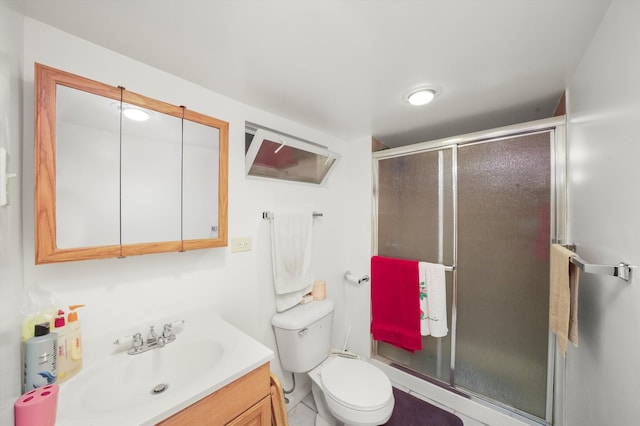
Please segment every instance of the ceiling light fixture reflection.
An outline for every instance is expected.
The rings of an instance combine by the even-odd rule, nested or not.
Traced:
[[[418,106],[425,105],[429,103],[435,99],[435,97],[439,95],[441,91],[436,89],[432,87],[420,87],[411,90],[405,94],[403,98],[405,101],[414,106]]]
[[[123,115],[132,120],[137,121],[145,121],[152,117],[150,113],[142,109],[131,107],[125,107],[123,110]]]
[[[281,145],[274,151],[274,154],[278,154],[281,149],[286,145],[286,142],[284,138],[281,138],[280,141]]]
[[[154,114],[150,111],[142,108],[127,104],[121,104],[121,102],[111,102],[110,107],[119,112],[122,112],[123,115],[128,118],[135,121],[146,121],[150,119]]]

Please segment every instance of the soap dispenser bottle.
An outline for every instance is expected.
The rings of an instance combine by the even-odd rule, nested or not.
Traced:
[[[22,326],[22,340],[23,342],[34,336],[35,325],[46,322],[50,323],[50,329],[54,328],[54,321],[56,317],[57,308],[47,308],[47,309],[28,315],[25,319]]]
[[[55,331],[57,335],[57,378],[56,382],[59,383],[67,379],[71,361],[69,351],[69,327],[66,325],[64,311],[62,310],[58,310],[58,315],[54,322],[55,326]]]
[[[71,377],[80,371],[82,367],[82,347],[80,323],[77,312],[75,310],[85,305],[69,305],[70,312],[68,315],[68,319],[67,324],[69,336],[69,357],[70,359],[69,368],[67,372],[67,377]]]
[[[56,355],[57,345],[57,337],[56,333],[50,333],[50,323],[46,323],[36,324],[34,328],[34,337],[27,339],[24,343],[24,376],[23,389],[24,393],[42,386],[55,383],[57,374],[57,359]]]

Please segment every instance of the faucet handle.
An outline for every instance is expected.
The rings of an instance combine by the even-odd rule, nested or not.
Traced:
[[[138,332],[133,335],[133,339],[132,346],[135,350],[136,349],[140,347],[144,344],[141,333]]]
[[[162,337],[167,338],[173,335],[172,329],[172,325],[170,324],[165,324],[163,328]]]
[[[128,335],[117,339],[112,343],[115,345],[121,345],[131,343],[131,347],[136,348],[140,347],[144,344],[141,334],[139,332],[132,335]]]
[[[182,326],[185,322],[185,320],[177,320],[173,322],[165,325],[165,326],[168,325],[172,328],[174,328]]]
[[[173,328],[179,327],[183,325],[185,321],[183,320],[178,320],[173,322],[165,324],[163,330],[163,334],[166,338],[167,337],[166,333],[170,334],[174,334],[172,332]]]
[[[171,341],[175,338],[175,334],[173,332],[173,328],[178,327],[184,324],[184,320],[178,320],[171,323],[169,323],[165,324],[163,328],[162,337]]]

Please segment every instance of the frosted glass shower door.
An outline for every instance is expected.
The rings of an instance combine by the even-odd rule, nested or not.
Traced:
[[[378,210],[377,244],[378,255],[452,265],[453,261],[453,148],[445,148],[380,160],[378,164]],[[451,342],[450,335],[443,338],[422,337],[423,349],[412,354],[383,342],[378,342],[377,353],[388,359],[435,379],[446,383],[450,382]],[[448,326],[451,330],[452,282],[452,273],[447,271],[446,276]]]
[[[445,273],[446,282],[449,334],[443,338],[423,337],[423,350],[411,353],[382,342],[375,342],[375,355],[397,368],[466,396],[512,412],[529,420],[551,422],[553,408],[553,352],[550,348],[548,315],[549,293],[549,249],[552,238],[562,234],[564,228],[564,145],[562,133],[552,126],[525,123],[520,129],[507,129],[497,134],[493,131],[459,138],[455,145],[444,145],[448,141],[436,141],[374,153],[374,254],[455,266],[454,270]]]
[[[540,418],[545,418],[547,393],[549,273],[551,174],[550,132],[543,132],[494,141],[459,146],[457,155],[458,229],[457,267],[457,325],[455,361],[455,385]]]

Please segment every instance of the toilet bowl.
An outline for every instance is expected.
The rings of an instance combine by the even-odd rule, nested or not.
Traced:
[[[383,424],[390,418],[395,403],[390,381],[381,370],[362,360],[330,355],[331,334],[334,304],[328,299],[294,307],[273,317],[272,324],[274,328],[279,358],[283,369],[295,373],[308,373],[312,382],[312,392],[318,411],[316,426],[338,426],[342,425],[365,426],[374,426]]]
[[[386,423],[391,416],[394,405],[393,393],[390,381],[379,369],[368,363],[357,359],[343,358],[338,356],[328,358],[317,367],[308,373],[312,381],[312,390],[318,411],[316,426],[335,425],[371,426]]]

